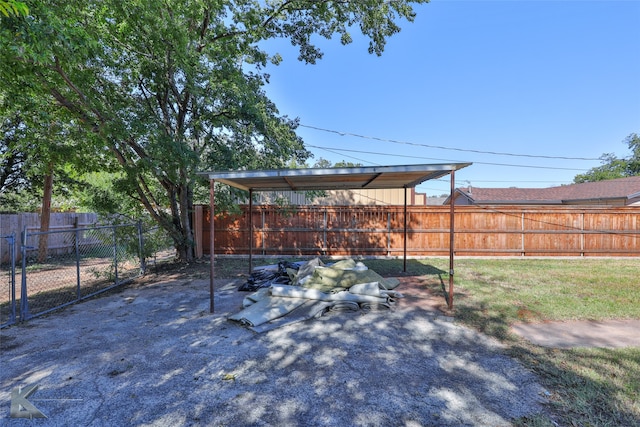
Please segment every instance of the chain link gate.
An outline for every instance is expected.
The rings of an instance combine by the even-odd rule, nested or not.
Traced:
[[[53,230],[46,232],[30,232],[25,228],[21,236],[20,317],[21,321],[50,312],[114,288],[144,274],[143,238],[141,223],[134,224]]]
[[[16,269],[15,234],[0,236],[0,245],[7,245],[9,256],[6,263],[0,258],[0,328],[14,324],[17,319],[16,290],[16,277],[15,273]],[[4,252],[0,251],[0,255]]]

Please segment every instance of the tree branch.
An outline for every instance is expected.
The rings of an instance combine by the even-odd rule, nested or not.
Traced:
[[[67,86],[69,88],[80,97],[81,103],[87,107],[94,114],[101,124],[104,124],[107,120],[100,111],[91,106],[87,99],[88,99],[84,92],[77,87],[71,79],[66,73],[63,69],[61,65],[57,56],[55,56],[54,61],[55,65],[51,69],[57,73],[63,79]]]

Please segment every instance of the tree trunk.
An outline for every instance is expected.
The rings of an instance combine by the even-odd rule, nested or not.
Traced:
[[[177,253],[179,261],[188,263],[194,261],[194,240],[191,225],[189,205],[189,197],[188,184],[179,186],[178,195],[179,211],[180,213],[179,220],[181,235],[181,240],[177,247]]]
[[[40,234],[39,243],[38,262],[43,262],[47,259],[48,239],[48,234],[45,233],[49,231],[51,208],[51,202],[53,186],[53,162],[49,162],[47,166],[47,174],[45,177],[43,195],[41,214],[41,223],[40,232],[46,234]]]
[[[176,251],[176,256],[178,261],[184,263],[193,262],[195,258],[194,241],[191,220],[191,211],[190,207],[193,203],[193,192],[189,183],[175,186],[169,189],[168,194],[170,202],[170,220],[161,225],[166,229],[173,240]]]
[[[194,242],[191,224],[191,212],[189,208],[190,204],[190,195],[188,179],[185,172],[181,171],[182,184],[180,186],[178,195],[179,199],[180,219],[183,240],[185,247],[185,262],[192,262],[194,259]]]

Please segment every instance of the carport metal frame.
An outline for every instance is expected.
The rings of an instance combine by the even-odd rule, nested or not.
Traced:
[[[214,171],[198,173],[209,178],[210,186],[210,237],[209,241],[210,257],[210,312],[214,313],[215,253],[214,237],[215,189],[215,182],[218,181],[249,192],[249,270],[252,270],[253,242],[253,191],[296,191],[354,189],[391,189],[404,188],[404,231],[403,271],[407,272],[407,189],[412,188],[426,181],[450,175],[450,199],[454,201],[455,181],[455,171],[471,165],[473,163],[451,163],[449,164],[433,164],[339,168],[319,168],[218,172]],[[450,203],[450,231],[448,307],[453,310],[454,270],[454,238],[455,212],[454,203]]]

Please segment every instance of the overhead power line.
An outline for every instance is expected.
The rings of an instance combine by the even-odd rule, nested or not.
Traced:
[[[380,164],[352,156],[343,154],[339,154],[339,152],[346,151],[358,152],[360,151],[350,150],[335,149],[331,148],[318,146],[306,144],[307,147],[315,148],[323,150],[331,153],[336,154],[356,160],[360,162],[367,163],[377,166],[381,166]],[[362,152],[360,153],[372,154],[374,153],[371,153]]]
[[[315,148],[331,152],[335,154],[338,152],[349,152],[373,155],[380,155],[388,157],[399,157],[417,159],[434,160],[438,161],[455,162],[455,160],[434,158],[396,154],[365,151],[346,149],[332,148],[308,144],[305,145],[308,147]],[[473,164],[478,164],[494,166],[529,168],[551,170],[563,170],[577,172],[585,172],[585,169],[581,169],[558,167],[545,166],[527,165],[511,164],[487,162],[482,162],[474,161]],[[375,163],[342,154],[343,155],[363,162],[376,164]]]
[[[468,152],[480,154],[485,154],[507,156],[517,157],[536,158],[562,160],[600,161],[600,158],[570,157],[523,154],[467,149],[426,144],[416,143],[396,140],[372,136],[368,136],[347,132],[339,131],[301,124],[298,125],[301,127],[331,133],[337,134],[341,136],[350,136],[359,138],[404,145],[417,146],[428,148],[464,152]]]

